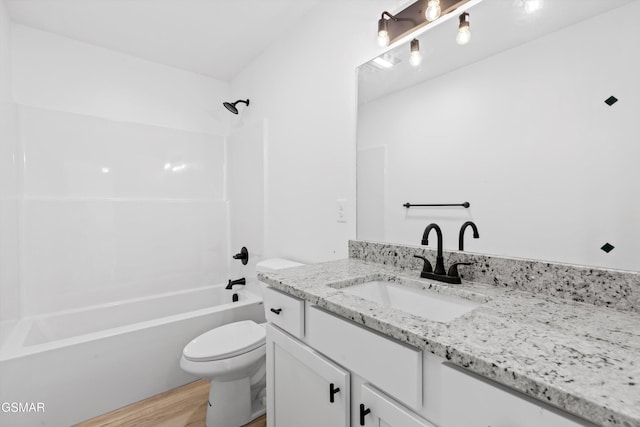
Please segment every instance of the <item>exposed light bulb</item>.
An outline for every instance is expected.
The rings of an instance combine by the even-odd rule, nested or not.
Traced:
[[[456,40],[459,45],[463,45],[467,44],[470,40],[471,36],[469,25],[469,15],[466,11],[460,15],[459,20],[459,30],[456,37]]]
[[[416,38],[411,41],[410,48],[411,48],[409,61],[412,66],[419,66],[422,60],[422,56],[421,55],[419,46],[419,42]]]
[[[543,7],[543,0],[524,0],[524,8],[525,12],[529,14],[534,13]]]
[[[425,17],[429,22],[433,21],[440,17],[441,13],[440,1],[438,0],[429,0],[425,13]]]
[[[456,39],[457,43],[461,45],[465,45],[466,44],[470,41],[471,35],[468,25],[467,27],[461,28],[459,30]]]
[[[390,41],[388,31],[388,25],[387,20],[382,17],[378,22],[378,44],[382,47],[383,47],[388,45]]]
[[[378,33],[378,42],[379,46],[383,47],[388,45],[390,41],[387,31],[382,31]]]
[[[410,64],[413,66],[418,66],[421,64],[422,58],[420,52],[411,52],[410,57]]]

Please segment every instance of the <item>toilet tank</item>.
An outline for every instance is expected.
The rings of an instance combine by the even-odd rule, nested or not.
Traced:
[[[304,264],[289,260],[280,258],[274,258],[270,259],[266,259],[257,263],[256,266],[256,273],[267,272],[272,272],[283,269],[288,268],[294,267],[303,266]]]
[[[261,261],[256,264],[256,274],[261,273],[273,272],[287,268],[296,267],[306,265],[301,263],[281,258],[273,258],[267,259]],[[268,285],[257,280],[255,283],[250,283],[247,288],[252,292],[258,295],[263,298],[264,290]]]

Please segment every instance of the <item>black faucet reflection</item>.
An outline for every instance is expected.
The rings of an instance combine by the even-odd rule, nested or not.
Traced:
[[[415,254],[414,257],[422,259],[424,261],[424,265],[420,275],[421,278],[425,278],[452,284],[461,284],[461,279],[458,272],[458,265],[470,265],[473,263],[466,263],[460,262],[452,264],[446,273],[443,258],[443,241],[442,232],[440,228],[437,224],[433,223],[427,226],[424,231],[422,241],[422,245],[428,245],[428,236],[432,229],[436,229],[437,239],[437,253],[435,269],[432,272],[432,267],[429,261],[424,257]]]
[[[473,230],[473,238],[478,240],[479,236],[479,235],[477,227],[472,221],[466,221],[462,226],[459,233],[459,251],[464,251],[464,235],[465,231],[468,226],[471,226]]]

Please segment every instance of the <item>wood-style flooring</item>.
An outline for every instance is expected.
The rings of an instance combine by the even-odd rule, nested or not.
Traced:
[[[181,387],[159,394],[81,423],[75,427],[205,427],[205,422],[209,388],[209,382],[205,380],[200,380]],[[243,427],[266,427],[266,417],[263,416]]]

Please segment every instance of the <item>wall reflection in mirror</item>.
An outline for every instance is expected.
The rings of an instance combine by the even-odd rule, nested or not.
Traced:
[[[425,226],[437,222],[443,230],[445,250],[457,250],[460,225],[472,220],[482,232],[481,239],[466,239],[465,251],[636,271],[640,271],[640,166],[640,145],[636,136],[640,133],[640,47],[640,0],[545,0],[534,4],[521,0],[485,0],[468,9],[473,36],[465,46],[456,43],[459,22],[455,18],[417,35],[423,59],[418,67],[409,65],[409,41],[380,55],[395,65],[383,68],[372,61],[359,67],[359,91],[357,156],[357,238],[363,240],[419,245]],[[458,203],[470,201],[471,207],[402,207],[406,204]]]

